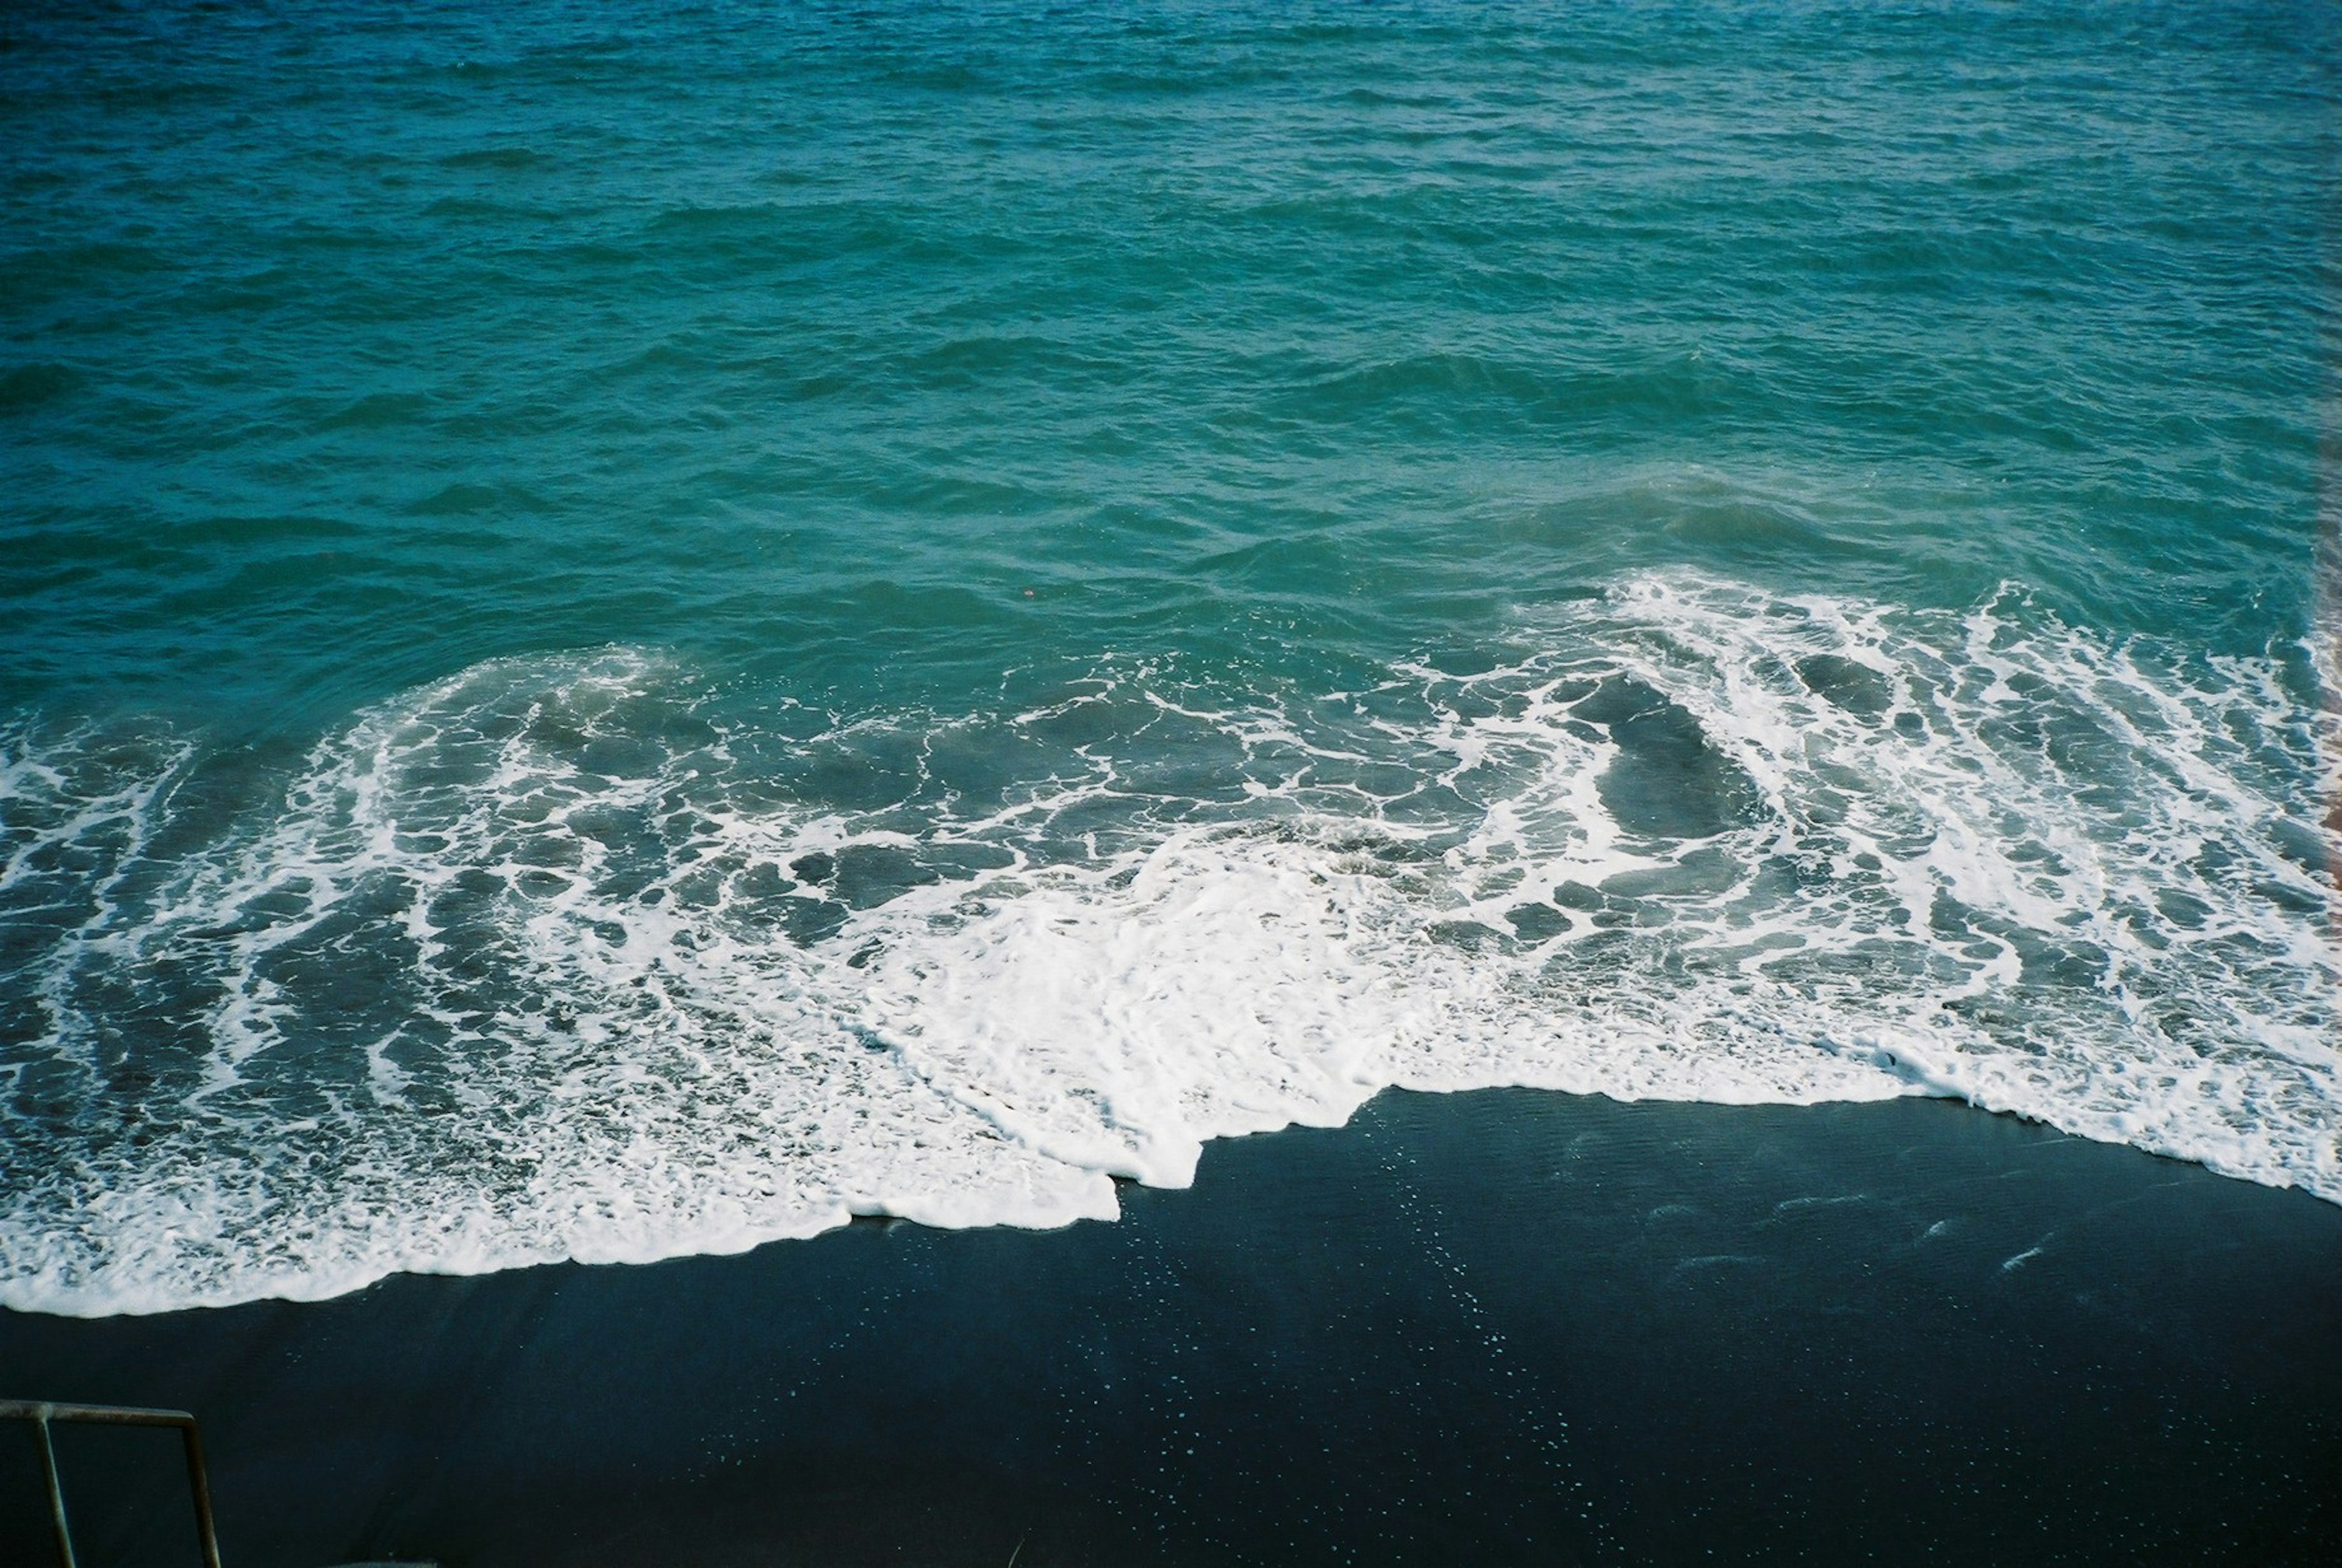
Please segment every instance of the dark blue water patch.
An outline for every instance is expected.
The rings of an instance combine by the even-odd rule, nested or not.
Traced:
[[[83,378],[71,366],[45,361],[14,365],[0,375],[0,415],[14,416],[27,414],[68,396],[83,385]]]
[[[1575,719],[1605,729],[1619,754],[1602,776],[1598,787],[1613,818],[1631,832],[1666,840],[1712,837],[1753,816],[1759,794],[1755,784],[1734,761],[1715,749],[1696,718],[1660,694],[1628,678],[1613,678],[1571,708]]]

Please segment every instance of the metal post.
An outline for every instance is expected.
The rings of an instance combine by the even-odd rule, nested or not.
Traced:
[[[34,1420],[51,1511],[60,1568],[75,1568],[75,1562],[46,1413],[45,1409],[35,1415]]]
[[[206,1470],[199,1431],[191,1419],[181,1430],[194,1503],[199,1546],[205,1568],[221,1568],[208,1491]]]

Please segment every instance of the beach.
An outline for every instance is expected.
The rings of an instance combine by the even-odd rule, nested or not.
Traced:
[[[185,1404],[205,1423],[225,1562],[260,1566],[399,1557],[461,1563],[1046,1563],[1829,1562],[2314,1563],[2342,1541],[2342,1211],[1938,1101],[1791,1109],[1640,1104],[1503,1090],[1459,1096],[1384,1095],[1346,1130],[1295,1130],[1215,1146],[1190,1191],[1124,1190],[1124,1218],[1043,1233],[864,1223],[812,1241],[640,1267],[554,1267],[470,1278],[401,1277],[339,1300],[85,1322],[14,1314],[0,1320],[0,1384],[37,1396]],[[173,1449],[136,1476],[112,1473],[146,1435],[65,1433],[59,1444],[87,1563],[165,1562],[185,1546]],[[36,1529],[29,1448],[12,1462],[9,1530]]]

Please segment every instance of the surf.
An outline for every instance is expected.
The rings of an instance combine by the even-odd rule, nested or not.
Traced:
[[[1349,691],[1261,686],[1197,662],[1102,655],[1048,678],[1045,701],[960,712],[833,712],[632,646],[486,662],[360,713],[240,796],[206,784],[207,739],[159,723],[63,726],[21,717],[0,740],[0,919],[10,994],[0,1304],[87,1315],[344,1293],[396,1271],[458,1273],[736,1250],[885,1213],[939,1225],[1054,1225],[1115,1215],[1116,1180],[1183,1186],[1211,1140],[1346,1119],[1379,1090],[1501,1086],[1746,1104],[1941,1094],[2342,1202],[2332,828],[2337,728],[2305,648],[2238,658],[2067,625],[2013,584],[1963,610],[1925,610],[1681,572],[1628,574],[1592,598],[1526,608],[1470,669],[1401,660]]]

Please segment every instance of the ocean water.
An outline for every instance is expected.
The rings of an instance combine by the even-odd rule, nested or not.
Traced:
[[[957,1226],[1113,1215],[1118,1179],[1180,1185],[1209,1139],[1347,1117],[1379,1089],[1505,1085],[1741,1104],[1947,1095],[2342,1203],[2342,704],[2320,428],[2331,429],[2342,17],[2308,5],[1463,5],[172,7],[11,7],[0,42],[0,1306],[89,1315],[346,1292],[385,1275],[731,1251],[876,1213]]]

